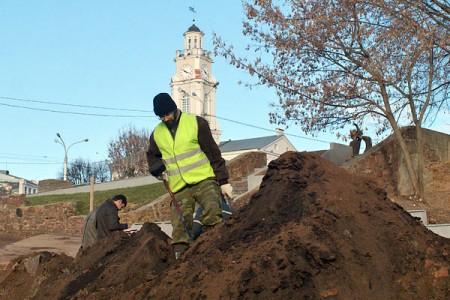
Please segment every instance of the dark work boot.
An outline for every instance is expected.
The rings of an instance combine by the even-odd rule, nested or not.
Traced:
[[[189,248],[188,244],[180,243],[173,245],[175,254],[175,259],[178,259],[181,255],[183,253]]]

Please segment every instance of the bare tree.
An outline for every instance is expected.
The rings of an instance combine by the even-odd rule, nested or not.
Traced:
[[[407,0],[400,1],[364,0],[316,0],[288,1],[248,0],[243,2],[247,20],[243,21],[243,33],[251,39],[252,45],[247,46],[246,51],[254,50],[255,56],[252,60],[238,56],[232,45],[215,35],[215,54],[223,56],[233,65],[247,71],[257,79],[257,84],[275,88],[279,101],[278,105],[274,103],[270,118],[273,123],[299,125],[304,132],[314,134],[321,131],[330,130],[342,138],[345,126],[356,122],[360,124],[366,119],[375,120],[378,135],[392,129],[401,147],[414,193],[423,199],[423,151],[418,151],[419,172],[414,169],[413,158],[401,133],[401,126],[415,125],[417,135],[418,149],[422,149],[422,124],[427,121],[433,121],[438,111],[443,108],[448,109],[449,64],[448,49],[448,2]],[[444,32],[447,36],[444,43],[440,35]],[[441,16],[432,13],[436,9],[441,12]]]
[[[150,137],[148,130],[144,129],[138,130],[133,126],[130,125],[121,129],[116,139],[111,139],[108,148],[108,156],[111,162],[110,167],[113,174],[113,179],[121,179],[146,174],[148,171],[146,156],[146,150],[148,146],[148,142]]]
[[[87,183],[90,181],[90,177],[87,176],[91,172],[91,168],[90,163],[88,166],[88,162],[80,158],[79,158],[75,160],[76,161],[70,163],[67,170],[67,179],[73,183],[75,185],[77,185]]]
[[[102,161],[94,163],[94,170],[95,168],[94,177],[96,182],[107,182],[111,180],[111,172],[109,168],[108,163],[107,161]]]
[[[109,181],[110,177],[110,172],[108,166],[106,162],[98,162],[92,163],[81,158],[79,158],[74,161],[69,163],[67,171],[67,180],[71,181],[75,185],[85,184],[90,182],[90,178],[93,176],[95,182],[104,182]],[[61,171],[58,178],[63,179],[63,171]]]
[[[448,0],[400,0],[389,3],[393,6],[389,10],[393,12],[393,14],[399,15],[404,27],[414,31],[427,32],[429,37],[434,41],[434,43],[448,53],[450,53],[450,8]],[[426,22],[422,22],[422,18],[417,18],[414,16],[425,14],[427,18]],[[430,23],[432,24],[435,30],[428,32]],[[415,13],[419,10],[419,14]]]

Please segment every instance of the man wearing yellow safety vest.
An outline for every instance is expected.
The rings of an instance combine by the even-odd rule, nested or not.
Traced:
[[[161,93],[154,97],[153,102],[154,111],[161,121],[155,128],[150,138],[147,154],[147,159],[150,173],[154,176],[167,182],[169,193],[173,193],[176,203],[171,203],[172,242],[176,259],[187,249],[192,241],[192,234],[193,216],[196,202],[205,209],[202,214],[202,222],[205,229],[222,222],[222,210],[220,206],[222,199],[221,193],[228,198],[233,198],[233,188],[228,181],[229,177],[225,162],[217,145],[213,138],[208,123],[204,118],[190,114],[181,112],[169,94]]]

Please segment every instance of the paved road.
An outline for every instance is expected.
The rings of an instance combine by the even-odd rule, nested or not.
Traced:
[[[59,254],[64,253],[69,256],[75,257],[81,244],[81,236],[75,235],[45,234],[39,235],[23,239],[7,237],[0,237],[0,271],[12,260],[22,255],[26,255],[35,252],[47,251],[57,253]]]

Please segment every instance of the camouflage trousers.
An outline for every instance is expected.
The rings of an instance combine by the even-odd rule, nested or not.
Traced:
[[[195,185],[189,185],[178,192],[174,194],[176,200],[181,210],[187,225],[187,229],[192,236],[193,232],[193,216],[196,202],[204,208],[202,216],[202,223],[205,225],[213,225],[222,222],[222,210],[220,206],[221,201],[221,191],[215,180],[211,179],[207,179]],[[171,223],[173,228],[172,235],[172,244],[185,243],[190,243],[191,241],[186,229],[183,224],[173,203],[171,203]]]

